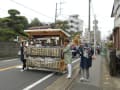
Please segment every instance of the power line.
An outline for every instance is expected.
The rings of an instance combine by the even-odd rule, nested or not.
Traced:
[[[60,0],[60,2],[58,3],[56,3],[55,14],[55,24],[58,17],[59,16],[61,15],[61,9],[62,11],[61,5],[65,3]],[[59,3],[59,7],[58,9],[58,5]],[[59,13],[58,15],[58,11],[59,9]]]
[[[53,19],[53,18],[46,15],[40,12],[33,9],[22,4],[13,0],[9,0],[12,2],[23,7],[32,11],[36,13],[45,17]]]
[[[64,4],[64,1],[62,1],[60,0],[59,6],[60,4],[59,8],[60,12],[59,11],[60,16],[61,14],[63,7],[62,9],[62,4]]]

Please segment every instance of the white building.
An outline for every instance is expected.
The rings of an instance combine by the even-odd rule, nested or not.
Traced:
[[[114,17],[114,27],[120,27],[120,0],[114,0],[114,2],[112,12],[111,17]]]
[[[101,42],[101,32],[99,31],[98,24],[98,20],[94,19],[96,20],[93,20],[93,31],[91,33],[91,42],[94,42],[94,37],[96,42],[96,44],[100,44]],[[95,37],[94,36],[95,33]]]
[[[114,17],[114,27],[112,35],[113,35],[113,45],[115,49],[116,47],[116,50],[120,50],[120,0],[114,0],[114,2],[112,10],[111,17]]]
[[[76,32],[82,32],[83,30],[83,20],[79,19],[79,15],[72,15],[70,16],[69,17],[68,22],[70,27],[68,31],[71,32],[71,31]]]
[[[90,40],[89,37],[89,31],[87,27],[85,30],[84,37],[84,41],[85,43],[89,43],[89,39],[90,41],[90,43],[94,43],[94,29],[95,31],[95,35],[96,43],[99,44],[100,44],[101,40],[101,31],[100,33],[97,23],[98,25],[98,21],[97,20],[96,25],[93,26],[93,30],[91,31],[90,32]],[[94,20],[93,23],[94,24],[95,24]]]

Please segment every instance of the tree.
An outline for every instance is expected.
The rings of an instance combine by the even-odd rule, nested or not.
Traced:
[[[34,18],[31,22],[29,26],[31,27],[38,26],[42,26],[43,25],[39,20],[38,18]]]
[[[113,34],[110,34],[107,39],[112,41],[113,39]]]
[[[14,25],[19,24],[20,24],[24,25],[20,28],[23,29],[23,30],[28,27],[28,21],[26,17],[24,16],[16,16],[21,14],[20,13],[20,12],[14,9],[10,9],[9,11],[8,9],[8,12],[10,16],[6,18],[10,19],[9,23],[10,21],[10,25],[7,26],[13,27],[14,30]]]
[[[10,15],[11,16],[4,18],[9,20],[5,22],[9,23],[6,25],[17,33],[19,34],[24,32],[24,28],[25,30],[28,26],[28,21],[26,17],[24,16],[16,16],[20,14],[20,12],[14,9],[10,9],[12,10],[8,10],[8,12]]]
[[[69,29],[69,26],[67,21],[65,21],[57,20],[56,23],[51,23],[51,27],[54,28],[59,28],[65,31],[67,30],[65,29]]]
[[[10,9],[9,11],[8,9],[8,13],[11,17],[15,17],[15,16],[20,14],[20,12],[19,11],[14,9]]]
[[[58,28],[62,28],[61,29],[65,30],[69,28],[68,22],[66,21],[61,21],[59,19],[56,23],[56,27]]]
[[[8,28],[0,28],[0,41],[10,41],[14,39],[16,35],[16,33],[12,30],[11,30]]]
[[[14,9],[10,9],[9,11],[8,9],[8,12],[10,16],[2,18],[0,18],[0,33],[1,31],[0,36],[1,34],[0,38],[1,37],[5,38],[0,40],[8,40],[6,39],[11,40],[14,38],[18,35],[26,36],[25,32],[24,34],[24,28],[25,30],[28,26],[28,21],[26,17],[22,16],[17,16],[20,15],[20,12]]]

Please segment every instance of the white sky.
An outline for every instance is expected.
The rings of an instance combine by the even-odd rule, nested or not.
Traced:
[[[40,21],[47,22],[52,22],[54,21],[55,11],[55,6],[56,2],[59,3],[61,1],[65,3],[61,5],[62,10],[61,11],[61,15],[58,17],[62,19],[67,19],[68,17],[68,15],[77,14],[79,14],[81,19],[84,20],[84,28],[88,27],[88,0],[0,0],[0,17],[3,17],[8,16],[7,11],[7,10],[12,9],[16,9],[20,11],[22,16],[23,15],[26,16],[29,20],[29,21],[36,17],[39,18]],[[93,12],[95,13],[99,22],[98,26],[100,31],[102,32],[102,38],[104,38],[109,35],[112,30],[114,25],[114,21],[113,18],[110,17],[111,15],[113,4],[114,0],[92,0],[92,4],[93,4],[94,11],[92,11],[91,15],[93,21]],[[37,11],[38,12],[43,14],[46,15],[46,16],[44,16],[40,14],[34,12],[24,7],[13,2],[11,1],[15,1],[28,7]],[[48,16],[49,17],[45,17],[47,16]]]

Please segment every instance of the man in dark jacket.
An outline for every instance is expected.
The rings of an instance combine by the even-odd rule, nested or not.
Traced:
[[[80,49],[80,54],[81,58],[80,65],[81,72],[81,76],[80,80],[82,81],[86,80],[84,81],[88,81],[89,77],[89,69],[92,65],[92,58],[93,52],[92,48],[88,47],[84,47]]]
[[[20,59],[23,64],[21,72],[22,71],[24,71],[26,67],[26,63],[25,54],[24,55],[25,49],[24,51],[25,47],[24,42],[21,42],[20,49],[21,54],[20,55]]]

